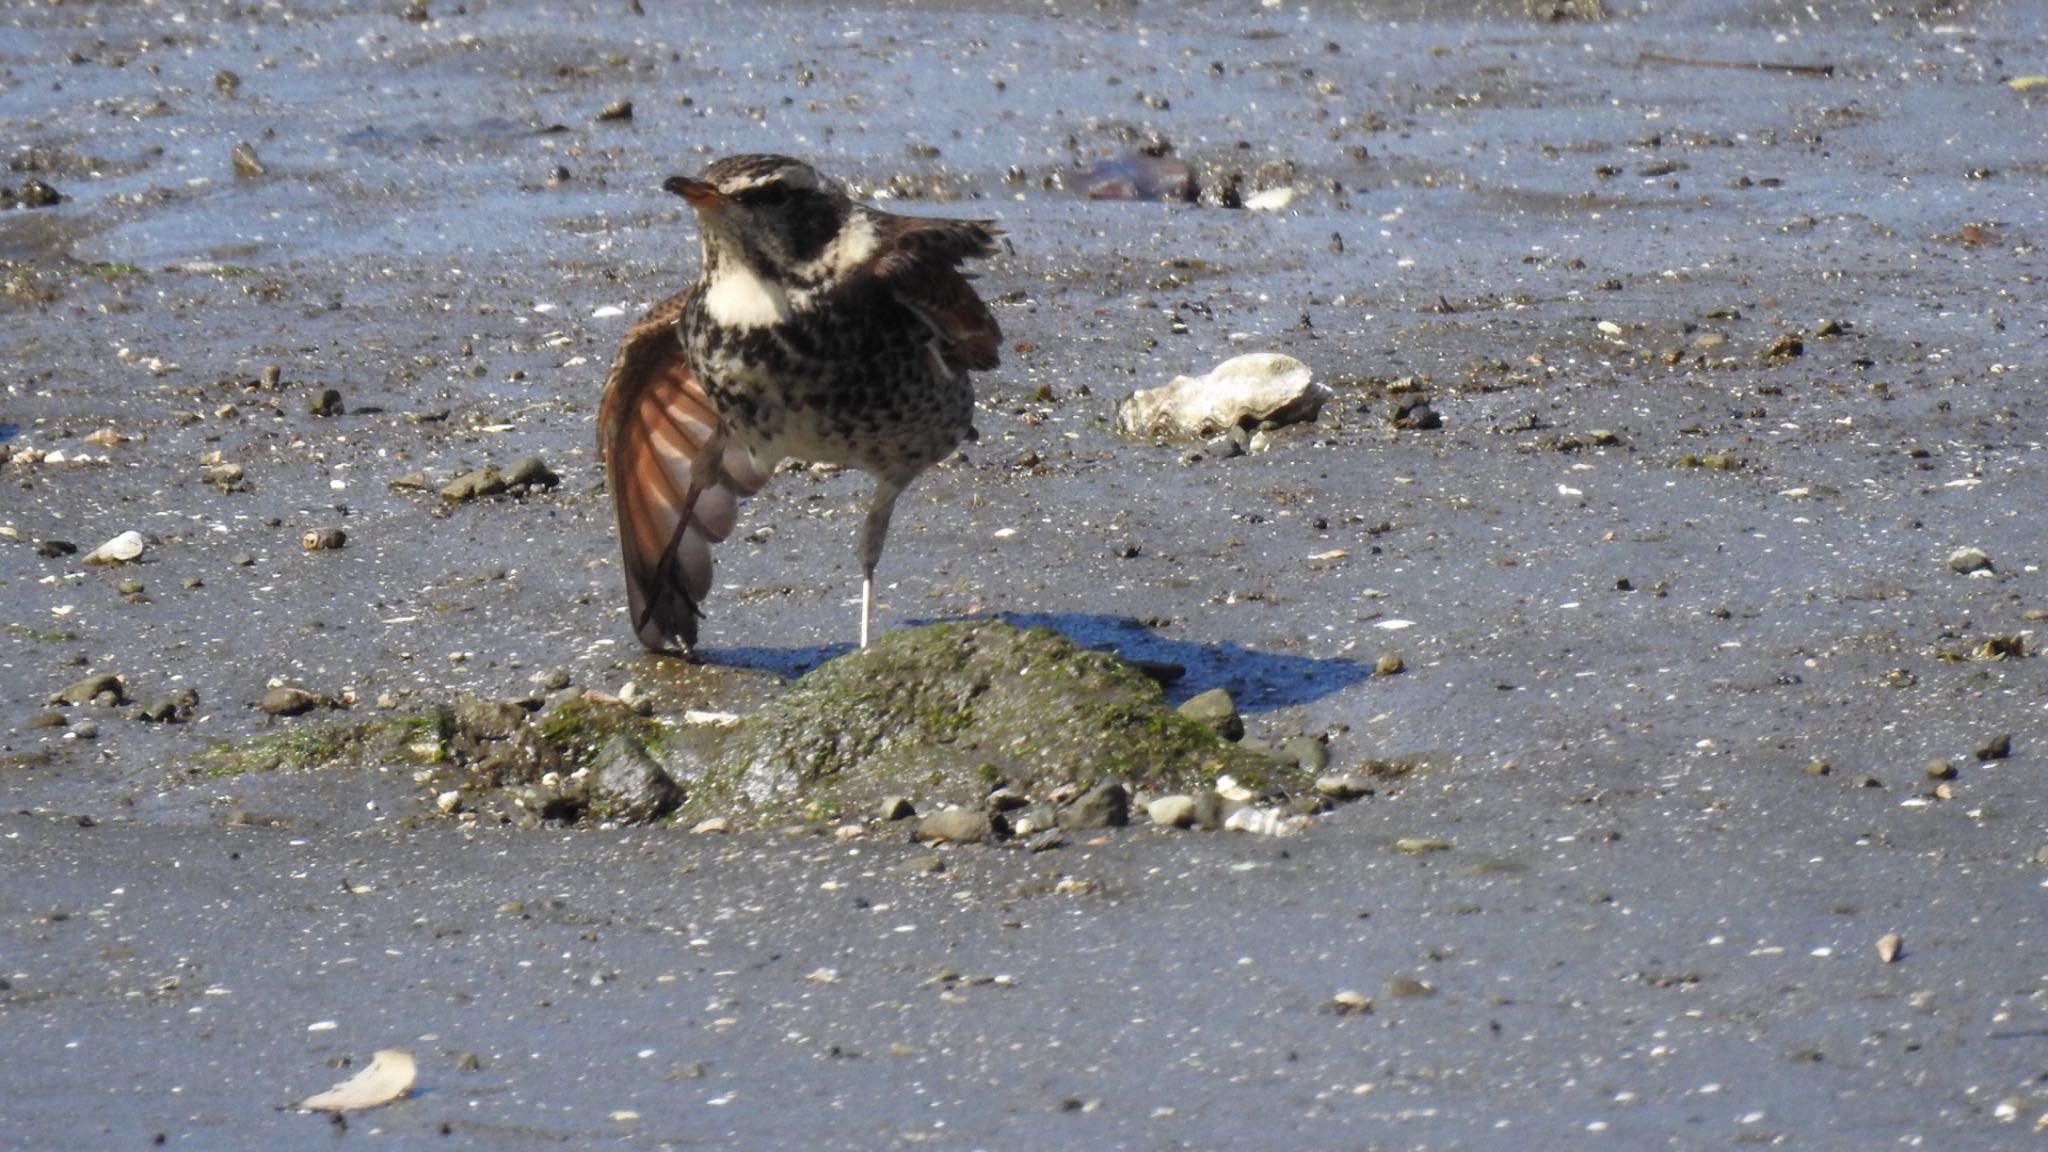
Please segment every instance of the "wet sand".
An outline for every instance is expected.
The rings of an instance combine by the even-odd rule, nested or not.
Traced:
[[[2042,91],[2016,91],[2048,29],[2034,5],[1694,3],[1594,22],[1540,23],[1517,4],[1251,8],[1205,17],[1154,4],[572,11],[558,19],[481,5],[226,12],[73,5],[10,11],[0,69],[11,187],[35,176],[69,199],[0,213],[0,798],[0,1148],[332,1146],[328,1121],[279,1109],[393,1046],[420,1057],[420,1094],[347,1128],[442,1147],[1550,1147],[1602,1138],[1628,1146],[2019,1147],[2045,1115],[2043,945],[2043,530]],[[1047,853],[913,845],[748,831],[487,829],[431,817],[402,769],[196,777],[183,769],[208,747],[292,727],[253,707],[273,679],[355,700],[355,714],[533,692],[535,675],[566,671],[572,692],[640,685],[726,707],[846,649],[856,624],[859,475],[781,475],[724,547],[704,645],[719,674],[685,675],[633,646],[592,441],[598,386],[625,324],[691,273],[696,239],[662,177],[757,148],[798,153],[902,211],[997,218],[1012,245],[984,274],[1009,346],[981,388],[980,441],[904,498],[882,574],[884,626],[993,611],[1189,669],[1176,694],[1230,687],[1259,739],[1328,732],[1335,765],[1410,756],[1433,766],[1284,840],[1127,829]],[[1255,349],[1295,354],[1337,390],[1323,417],[1237,459],[1115,438],[1115,399]],[[1081,168],[1162,138],[1213,188],[1201,206],[1086,201],[1068,188]],[[459,473],[535,455],[563,476],[554,491],[449,506],[433,490]],[[90,672],[120,673],[137,703],[197,693],[177,724],[44,700]],[[128,529],[147,539],[139,565],[91,569],[79,555]],[[1215,186],[1297,190],[1279,213],[1214,207]],[[1397,430],[1390,417],[1419,391],[1443,427]]]

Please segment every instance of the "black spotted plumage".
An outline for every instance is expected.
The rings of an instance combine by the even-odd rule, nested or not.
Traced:
[[[838,186],[798,160],[773,155],[742,155],[716,161],[699,178],[673,177],[663,185],[696,208],[703,247],[700,279],[634,325],[615,360],[600,417],[600,440],[617,509],[635,632],[649,648],[690,652],[696,641],[699,606],[710,586],[710,545],[730,531],[739,500],[758,488],[779,460],[790,456],[860,468],[876,480],[857,550],[863,573],[862,644],[869,638],[874,574],[896,500],[918,475],[973,435],[970,372],[997,367],[1001,331],[960,266],[996,252],[996,231],[986,222],[899,216],[856,203]]]

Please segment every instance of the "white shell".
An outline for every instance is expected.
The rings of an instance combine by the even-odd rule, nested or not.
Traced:
[[[1291,356],[1274,353],[1253,353],[1229,359],[1201,377],[1178,376],[1162,388],[1138,391],[1118,406],[1117,430],[1128,437],[1206,438],[1233,427],[1270,420],[1281,423],[1313,419],[1331,391],[1312,381],[1309,367]]]
[[[1288,817],[1274,811],[1250,807],[1245,807],[1232,812],[1223,824],[1226,831],[1241,831],[1257,835],[1284,836],[1293,835],[1306,825],[1307,821],[1302,817]]]
[[[416,1078],[416,1064],[412,1054],[399,1050],[378,1050],[368,1068],[325,1092],[301,1100],[295,1107],[308,1111],[345,1111],[376,1107],[404,1097],[410,1093]]]
[[[84,563],[100,565],[131,562],[139,558],[144,549],[144,539],[138,531],[130,530],[121,533],[102,544],[84,558]]]

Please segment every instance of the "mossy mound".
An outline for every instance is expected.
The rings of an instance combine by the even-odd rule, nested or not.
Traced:
[[[707,773],[692,805],[715,804],[719,793],[764,806],[797,799],[851,809],[889,795],[917,796],[919,802],[976,803],[999,783],[1038,796],[1062,786],[1120,780],[1144,790],[1174,791],[1209,788],[1225,773],[1254,788],[1296,785],[1291,769],[1235,746],[1171,710],[1157,684],[1115,656],[1083,649],[1058,633],[987,620],[939,624],[886,634],[875,645],[821,665],[744,722]]]

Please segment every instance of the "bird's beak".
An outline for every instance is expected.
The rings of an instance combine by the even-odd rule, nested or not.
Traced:
[[[684,176],[671,176],[661,185],[665,191],[683,198],[698,210],[712,209],[723,205],[727,198],[711,184]]]

